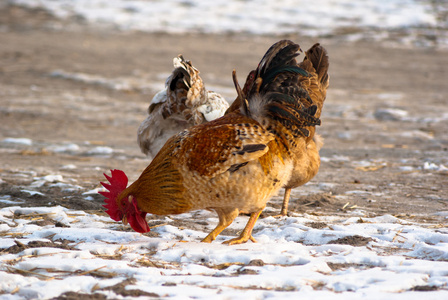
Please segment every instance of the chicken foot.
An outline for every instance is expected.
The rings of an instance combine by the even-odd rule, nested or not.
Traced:
[[[251,214],[248,222],[239,237],[226,241],[222,244],[234,245],[237,244],[241,244],[247,242],[250,238],[250,240],[255,243],[257,242],[254,237],[253,239],[252,232],[253,228],[261,213],[263,209],[260,210]]]
[[[217,212],[219,218],[219,222],[215,229],[206,236],[201,242],[207,243],[211,243],[224,229],[228,227],[239,214],[239,210],[234,208],[229,209],[221,208],[215,208],[217,209],[213,209]]]

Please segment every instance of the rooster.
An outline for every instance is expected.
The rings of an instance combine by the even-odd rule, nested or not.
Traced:
[[[174,70],[170,76],[166,79],[166,87],[154,96],[148,108],[148,116],[141,124],[137,133],[137,140],[142,152],[152,158],[154,157],[170,137],[189,127],[219,118],[224,114],[229,105],[227,101],[220,95],[212,91],[206,90],[198,70],[192,65],[191,61],[185,60],[181,54],[173,59]]]
[[[299,53],[300,46],[288,40],[282,40],[271,46],[246,84],[244,93],[238,83],[235,70],[232,75],[240,104],[239,109],[228,113],[221,118],[184,130],[170,138],[136,181],[127,187],[127,176],[121,170],[111,170],[111,176],[105,175],[109,183],[101,183],[109,191],[101,192],[105,199],[107,212],[113,220],[128,223],[137,232],[148,232],[150,229],[145,219],[147,213],[159,215],[178,214],[200,209],[214,210],[218,215],[219,223],[201,242],[212,242],[241,212],[250,214],[249,220],[239,236],[224,242],[229,245],[244,243],[249,240],[256,241],[252,236],[253,228],[268,200],[289,182],[295,165],[294,154],[307,147],[307,143],[312,140],[315,126],[320,124],[320,119],[315,116],[319,108],[310,100],[305,104],[301,102],[304,90],[300,83],[305,79],[315,76],[297,65],[296,57]]]
[[[315,117],[320,118],[322,109],[326,96],[326,91],[329,85],[329,74],[328,76],[329,60],[326,50],[318,44],[315,44],[306,52],[304,60],[297,65],[307,71],[310,76],[300,76],[297,88],[301,90],[297,95],[299,100],[306,108],[316,104],[316,112]],[[284,186],[285,190],[281,212],[281,216],[286,216],[290,197],[291,189],[303,185],[313,178],[318,172],[320,165],[320,160],[319,151],[323,144],[323,140],[319,135],[315,134],[315,127],[309,127],[310,134],[306,141],[306,146],[297,148],[296,152],[291,155],[294,162],[294,168],[290,179],[286,185]],[[255,71],[251,71],[248,76],[242,93],[246,94],[248,89],[254,81],[254,77]],[[241,103],[238,97],[227,110],[225,114],[238,110]]]

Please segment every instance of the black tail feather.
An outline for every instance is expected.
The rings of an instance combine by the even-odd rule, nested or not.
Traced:
[[[279,66],[269,70],[269,72],[266,72],[264,76],[261,77],[263,81],[260,90],[263,90],[265,87],[268,91],[271,83],[275,82],[276,76],[284,74],[289,77],[295,77],[294,74],[303,75],[301,76],[310,77],[309,73],[305,70],[299,67],[295,66]]]
[[[282,40],[272,45],[268,50],[261,60],[257,68],[258,74],[256,75],[261,76],[269,69],[275,68],[279,66],[292,65],[296,65],[295,57],[299,55],[296,51],[300,50],[300,46],[288,40]]]
[[[326,85],[328,81],[329,58],[326,49],[316,42],[310,49],[306,51],[306,59],[310,60],[315,70],[318,75],[319,80],[321,84]]]
[[[318,109],[307,90],[300,84],[303,78],[310,77],[310,73],[304,69],[298,66],[296,58],[301,50],[299,45],[287,40],[282,40],[270,47],[260,62],[255,72],[255,79],[246,96],[249,110],[253,109],[258,109],[259,105],[252,105],[251,102],[262,101],[261,116],[266,117],[273,122],[268,127],[270,131],[280,137],[279,141],[287,148],[290,148],[285,144],[292,144],[296,143],[295,139],[299,137],[309,137],[313,131],[309,128],[320,125],[321,121],[316,114]],[[318,63],[319,52],[323,53],[319,48],[315,48],[311,53],[310,61]],[[279,128],[276,124],[281,125],[284,129]]]

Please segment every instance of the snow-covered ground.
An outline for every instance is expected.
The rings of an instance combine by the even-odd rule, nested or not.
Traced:
[[[81,299],[83,294],[99,293],[114,299],[144,296],[168,297],[172,299],[283,299],[407,299],[448,299],[448,230],[441,224],[418,224],[388,215],[372,218],[363,217],[355,210],[352,217],[309,215],[277,218],[267,217],[257,223],[254,236],[259,242],[233,246],[221,245],[230,236],[220,236],[211,244],[198,243],[217,223],[217,217],[211,212],[195,212],[167,218],[153,226],[150,237],[126,230],[121,224],[113,222],[108,217],[58,207],[40,207],[22,208],[6,197],[2,197],[0,201],[10,201],[12,206],[0,210],[0,283],[1,299],[50,299],[67,292],[76,292]],[[204,220],[207,224],[202,232],[169,225],[175,220]],[[231,229],[239,230],[244,227],[247,217],[241,216],[231,225]]]
[[[382,40],[397,40],[403,44],[415,44],[422,45],[431,44],[435,41],[440,46],[448,46],[448,36],[446,32],[448,25],[446,18],[448,7],[446,1],[397,0],[366,0],[362,1],[340,0],[316,0],[312,1],[288,0],[271,1],[267,0],[250,1],[230,0],[169,0],[165,1],[151,0],[62,0],[51,1],[40,0],[10,0],[11,3],[47,9],[60,18],[72,18],[81,19],[98,27],[105,26],[125,30],[134,30],[177,33],[192,32],[218,33],[281,34],[295,33],[307,36],[343,36],[349,40],[367,39]]]
[[[235,236],[246,224],[248,218],[240,215],[226,232],[210,245],[199,242],[219,221],[214,213],[203,211],[149,220],[150,234],[141,235],[101,214],[61,207],[25,207],[30,197],[37,197],[50,206],[53,197],[70,200],[68,195],[79,197],[86,202],[98,204],[97,188],[86,189],[86,181],[97,180],[95,176],[75,177],[70,171],[108,172],[102,159],[112,157],[124,161],[139,160],[139,168],[147,161],[129,154],[119,147],[92,141],[53,141],[21,136],[19,132],[0,140],[1,153],[16,153],[25,159],[34,155],[53,157],[64,156],[69,163],[59,167],[60,172],[50,173],[40,165],[26,170],[13,166],[1,166],[5,181],[0,181],[9,187],[7,177],[15,179],[12,191],[2,191],[0,201],[5,207],[0,209],[0,299],[50,299],[70,292],[79,299],[94,294],[100,299],[144,299],[149,297],[179,299],[402,299],[413,300],[448,299],[448,211],[437,211],[437,218],[405,218],[384,214],[373,217],[353,204],[353,199],[362,198],[373,203],[381,198],[396,200],[390,191],[410,188],[402,183],[379,188],[369,181],[360,181],[350,189],[333,195],[347,205],[344,213],[331,215],[315,209],[315,213],[293,213],[288,217],[264,217],[257,222],[253,233],[258,242],[229,246],[220,243]],[[274,1],[262,0],[252,1],[230,0],[205,1],[183,0],[160,1],[152,0],[8,0],[8,3],[45,8],[60,17],[121,30],[179,33],[187,32],[269,34],[297,34],[321,37],[339,35],[349,40],[365,39],[384,40],[393,39],[403,45],[423,45],[433,41],[448,46],[447,1],[389,0],[341,1],[327,0],[303,1],[282,0]],[[324,114],[330,126],[350,119],[358,122],[359,128],[341,129],[335,138],[351,144],[367,133],[381,137],[380,149],[407,147],[406,140],[413,144],[435,141],[434,132],[414,129],[446,123],[448,114],[436,106],[428,116],[426,106],[417,114],[404,105],[391,105],[407,96],[398,92],[355,95],[366,103],[373,97],[384,99],[390,106],[366,110],[363,103],[337,105],[329,101]],[[445,180],[448,171],[446,157],[409,155],[391,160],[369,157],[355,158],[345,151],[335,152],[321,158],[329,172],[338,167],[365,172],[388,168],[389,173],[406,174],[414,180],[414,189],[425,188],[417,195],[426,194],[422,201],[446,201],[446,195],[424,181],[425,176]],[[158,75],[157,80],[143,74],[115,78],[70,70],[57,69],[44,74],[50,78],[66,80],[115,91],[153,93],[161,89],[170,70]],[[148,104],[127,103],[128,115],[123,119],[117,118],[118,106],[105,106],[112,100],[98,96],[81,96],[65,91],[56,101],[65,108],[74,110],[87,120],[108,109],[108,118],[117,122],[134,122],[135,114],[144,112]],[[22,107],[46,117],[45,111],[53,104],[49,98],[36,102],[34,95],[15,99],[11,111]],[[329,180],[313,182],[292,192],[297,196],[330,193],[339,185]],[[225,85],[212,87],[232,100],[234,91]],[[334,98],[349,98],[351,91],[331,90]],[[400,125],[386,131],[378,121],[393,121]],[[435,149],[447,139],[436,132],[438,140],[433,143]],[[82,163],[91,158],[98,161],[87,166]],[[267,213],[274,214],[279,212],[268,206]],[[416,122],[415,127],[405,125]],[[374,130],[365,131],[367,125]]]

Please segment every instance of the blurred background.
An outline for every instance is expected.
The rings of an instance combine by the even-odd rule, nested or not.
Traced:
[[[448,1],[444,0],[321,0],[308,1],[292,0],[256,0],[252,1],[240,0],[169,0],[165,1],[159,0],[2,0],[2,9],[17,5],[40,11],[44,10],[58,18],[67,21],[63,26],[60,22],[46,25],[55,29],[73,29],[80,24],[86,24],[97,28],[112,28],[122,31],[133,31],[179,33],[244,33],[256,35],[278,35],[296,33],[302,36],[317,37],[336,37],[349,41],[367,40],[384,42],[396,46],[426,46],[447,48],[448,44]],[[27,19],[17,20],[21,25],[26,26]]]

